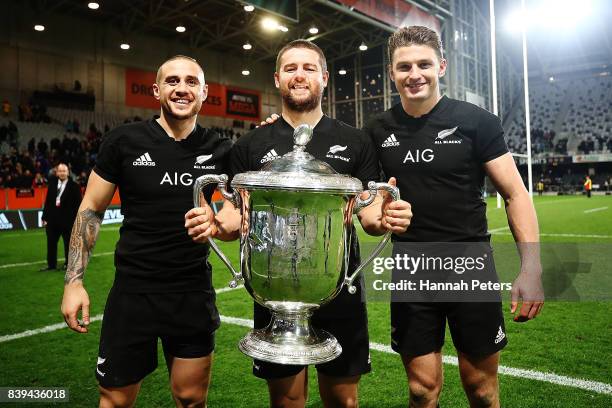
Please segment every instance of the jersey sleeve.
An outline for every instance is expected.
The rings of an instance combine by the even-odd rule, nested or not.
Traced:
[[[229,154],[228,167],[228,175],[230,180],[237,174],[252,170],[250,167],[249,146],[250,135],[246,134],[235,142]]]
[[[378,126],[380,126],[379,116],[377,115],[369,120],[364,126],[362,130],[366,137],[371,143],[374,150],[376,154],[376,160],[378,168],[378,181],[385,181],[389,179],[385,174],[382,164],[378,156],[378,151],[376,146],[378,146],[380,142],[376,138],[374,129]]]
[[[221,157],[220,162],[219,173],[225,174],[229,175],[230,171],[230,157],[231,151],[233,147],[233,144],[231,140],[227,138],[221,138],[219,145],[216,150],[220,153]]]
[[[475,149],[476,157],[481,163],[485,163],[503,155],[509,151],[504,138],[504,132],[499,118],[487,112],[484,116],[483,114],[479,123],[478,122],[477,135]]]
[[[121,135],[118,130],[115,130],[110,132],[105,136],[98,153],[94,170],[97,174],[105,180],[116,185],[119,184],[121,173],[121,162],[122,158],[120,152],[119,140]]]
[[[363,131],[359,131],[359,137],[361,148],[359,159],[356,164],[356,171],[354,176],[360,179],[365,190],[369,181],[379,181],[381,176],[379,162],[374,144],[370,136]]]

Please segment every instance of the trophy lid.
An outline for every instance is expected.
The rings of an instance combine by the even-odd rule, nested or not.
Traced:
[[[294,129],[294,147],[292,151],[275,160],[268,163],[259,171],[251,171],[235,175],[231,183],[232,188],[283,190],[300,191],[311,191],[354,194],[363,192],[363,186],[359,179],[346,175],[339,174],[327,163],[318,160],[304,149],[313,136],[313,128],[307,124],[302,124]]]

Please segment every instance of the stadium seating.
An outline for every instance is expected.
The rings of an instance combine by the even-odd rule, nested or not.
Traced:
[[[530,88],[530,112],[533,153],[567,153],[571,154],[591,152],[601,152],[606,153],[612,151],[612,76],[588,76],[581,80],[579,86],[574,86],[575,81],[559,80],[551,82],[533,84]],[[524,107],[520,105],[504,123],[507,143],[511,151],[517,153],[526,153]]]

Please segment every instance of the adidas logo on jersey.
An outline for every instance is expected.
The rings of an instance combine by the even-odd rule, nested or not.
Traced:
[[[382,143],[381,147],[392,147],[399,146],[400,144],[397,140],[395,135],[393,134],[392,134]]]
[[[4,230],[13,229],[13,225],[8,219],[5,214],[1,213],[0,216],[0,230]]]
[[[503,331],[501,326],[499,326],[498,332],[495,338],[495,344],[497,344],[501,342],[506,336],[504,332]]]
[[[135,160],[133,163],[133,166],[155,166],[156,164],[152,159],[148,152],[146,152]]]
[[[204,163],[211,159],[213,155],[209,154],[210,155],[203,155],[197,156],[194,166],[194,169],[214,169],[217,167],[214,165],[203,166]]]
[[[265,163],[276,159],[280,157],[279,156],[274,149],[272,149],[268,152],[267,152],[261,160],[260,162],[263,163]]]

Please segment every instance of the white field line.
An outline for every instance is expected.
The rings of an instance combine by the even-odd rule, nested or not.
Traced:
[[[612,235],[585,234],[558,233],[540,233],[539,236],[550,237],[558,237],[581,238],[597,238],[608,239],[612,238]],[[492,235],[511,235],[511,232],[496,232]]]
[[[607,205],[606,207],[602,207],[586,210],[585,209],[584,213],[589,213],[601,211],[606,210],[608,209]]]
[[[46,326],[41,328],[35,329],[13,334],[0,336],[0,343],[22,338],[32,336],[37,334],[46,333],[66,328],[67,327],[65,322],[55,324]],[[215,290],[217,294],[231,291],[240,289],[244,287],[243,285],[239,285],[235,288],[226,287]],[[101,320],[103,316],[101,313],[90,318],[90,322],[95,322]]]
[[[504,226],[506,227],[502,227],[489,230],[488,232],[492,234],[497,233],[506,230],[510,229],[509,228],[509,226]]]
[[[577,388],[602,394],[612,394],[612,385],[600,382],[569,377],[550,373],[504,366],[499,366],[499,373],[505,375],[514,377],[540,381],[565,386]],[[59,323],[40,328],[9,335],[0,336],[0,343],[31,336],[38,334],[50,332],[66,328],[66,323]],[[253,328],[253,320],[221,315],[221,320],[226,323],[232,324],[249,328]],[[372,342],[369,349],[390,354],[395,354],[392,350],[390,346]],[[458,358],[455,356],[443,356],[443,363],[449,365],[458,366]],[[217,290],[217,294],[239,289],[244,286],[240,285],[235,288],[224,288]],[[100,314],[90,318],[91,323],[102,319],[102,315]]]
[[[8,264],[0,265],[0,269],[13,268],[11,267],[29,266],[39,264],[43,264],[47,263],[46,259],[41,261],[28,262],[20,263]],[[94,257],[98,257],[112,255],[115,253],[113,252],[102,252],[100,253],[95,253],[91,256]],[[58,258],[58,261],[65,261],[65,259],[63,258]]]
[[[52,332],[57,330],[66,329],[67,327],[66,322],[54,324],[42,327],[37,329],[27,330],[23,332],[7,335],[0,336],[0,343],[1,343],[18,339],[44,333]],[[94,322],[102,320],[103,315],[99,314],[90,318],[90,322]]]

